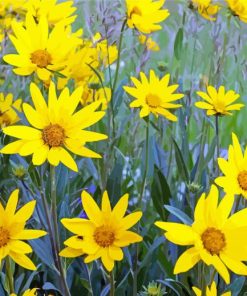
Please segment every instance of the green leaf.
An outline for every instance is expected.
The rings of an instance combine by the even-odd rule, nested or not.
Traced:
[[[180,60],[182,50],[183,40],[183,28],[179,28],[179,29],[175,38],[174,47],[174,53],[177,60]]]
[[[179,219],[179,220],[188,225],[191,225],[193,223],[192,219],[188,216],[184,212],[177,208],[169,205],[165,205],[165,207],[168,211]]]

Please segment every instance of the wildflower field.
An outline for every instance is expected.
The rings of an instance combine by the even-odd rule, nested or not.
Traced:
[[[42,0],[1,0],[0,5],[0,52],[1,56],[0,91],[0,296],[56,296],[123,296],[136,295],[164,296],[230,296],[247,295],[247,140],[246,135],[247,99],[247,0],[80,0],[76,1]]]

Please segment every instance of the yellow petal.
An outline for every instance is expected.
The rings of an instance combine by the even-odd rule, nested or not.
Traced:
[[[5,209],[5,213],[11,220],[13,217],[14,213],[15,213],[18,201],[19,189],[17,189],[13,191],[10,196],[7,204]]]
[[[123,218],[122,217],[121,224],[121,228],[125,230],[129,229],[130,228],[134,225],[140,220],[142,216],[142,212],[136,212],[132,213],[128,215]]]
[[[73,258],[78,257],[84,254],[85,253],[81,250],[75,249],[68,247],[64,248],[64,249],[60,251],[59,255],[62,257]]]
[[[35,200],[29,202],[19,209],[16,213],[14,219],[17,221],[25,222],[26,221],[31,217],[33,213],[35,208],[36,202]]]
[[[111,259],[108,254],[108,250],[105,248],[102,254],[101,259],[104,266],[109,272],[112,271],[112,270],[114,266],[114,260]]]
[[[26,269],[32,270],[36,270],[36,267],[33,263],[27,256],[23,254],[19,254],[12,251],[10,251],[9,255],[13,260],[14,261],[19,265],[25,268]]]
[[[178,259],[174,268],[174,274],[179,274],[177,273],[185,272],[189,270],[194,267],[194,265],[198,263],[200,259],[200,257],[198,251],[197,252],[196,248],[192,247],[184,252]]]
[[[114,260],[121,261],[123,258],[123,250],[122,252],[121,248],[114,246],[109,246],[109,255],[112,260]]]
[[[21,139],[31,140],[40,139],[42,138],[41,132],[38,130],[34,128],[26,126],[9,126],[4,128],[3,127],[3,132],[8,135],[11,136]]]
[[[109,197],[107,191],[104,191],[102,199],[102,205],[101,203],[102,212],[104,212],[110,215],[111,213],[111,207]]]
[[[19,232],[10,238],[14,239],[27,240],[36,239],[41,237],[47,234],[48,233],[42,230],[26,229],[24,229],[20,232]]]
[[[91,221],[97,225],[100,225],[102,221],[102,215],[100,210],[98,206],[90,194],[85,191],[82,191],[81,197],[83,208],[85,211],[88,217]]]

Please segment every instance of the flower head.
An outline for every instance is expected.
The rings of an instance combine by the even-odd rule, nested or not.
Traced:
[[[194,222],[191,226],[172,222],[156,222],[155,224],[166,231],[164,235],[170,241],[176,244],[184,246],[191,246],[177,260],[174,270],[175,274],[187,271],[196,265],[201,260],[208,265],[212,265],[228,285],[230,281],[230,276],[227,267],[236,274],[243,275],[247,275],[247,266],[242,262],[247,260],[247,239],[246,235],[247,227],[247,209],[242,210],[232,215],[231,212],[234,201],[233,195],[227,195],[222,199],[218,206],[219,194],[217,187],[213,185],[207,197],[203,193],[198,201],[194,213]],[[241,252],[239,252],[239,246],[241,246]]]
[[[99,133],[83,130],[97,122],[104,116],[105,112],[101,111],[95,111],[99,106],[101,102],[96,102],[85,107],[76,112],[75,111],[82,97],[83,88],[79,86],[70,96],[68,88],[64,88],[59,97],[57,97],[55,85],[52,81],[50,84],[48,98],[48,106],[38,87],[33,82],[30,86],[30,91],[35,109],[30,105],[26,103],[23,104],[23,110],[28,122],[34,127],[24,126],[12,126],[4,128],[3,132],[8,135],[18,138],[18,140],[9,144],[2,148],[1,153],[10,154],[14,154],[18,153],[23,156],[34,154],[32,159],[33,165],[42,165],[47,159],[52,166],[57,166],[60,162],[74,171],[78,170],[77,165],[68,150],[75,154],[86,157],[90,157],[101,158],[101,156],[85,147],[85,143],[106,139],[107,136]]]
[[[19,121],[20,120],[18,115],[16,111],[21,111],[21,106],[22,100],[20,99],[15,100],[17,101],[13,101],[13,94],[9,93],[5,97],[3,93],[0,93],[0,126],[1,128],[5,126],[11,125]]]
[[[60,254],[64,256],[75,257],[84,253],[86,254],[85,263],[91,262],[99,258],[101,258],[103,264],[108,271],[112,270],[114,266],[114,261],[121,261],[123,258],[123,252],[121,248],[130,245],[130,244],[142,241],[142,237],[135,233],[128,230],[139,221],[142,215],[142,212],[137,212],[124,216],[128,206],[128,194],[124,194],[112,210],[108,195],[106,191],[104,193],[102,199],[101,210],[92,197],[85,191],[82,191],[82,205],[88,217],[88,220],[79,218],[69,219],[62,219],[61,221],[64,226],[72,232],[76,234],[63,243],[68,247]]]
[[[220,8],[219,5],[214,5],[212,4],[212,0],[191,0],[192,7],[198,9],[199,14],[203,17],[208,20],[216,20],[216,18],[215,16],[218,12]]]
[[[143,33],[146,34],[159,30],[163,27],[157,24],[163,21],[169,16],[169,11],[166,9],[161,9],[166,1],[164,0],[159,0],[155,1],[151,0],[126,0],[127,14],[127,23],[130,28],[134,28]]]
[[[206,101],[207,102],[196,102],[195,105],[198,108],[207,110],[207,114],[208,116],[215,115],[229,115],[233,114],[229,111],[237,110],[239,110],[245,105],[243,104],[231,104],[234,102],[241,96],[232,90],[226,91],[224,86],[220,86],[218,90],[212,86],[208,86],[207,89],[207,93],[199,91],[197,93],[200,97]]]
[[[247,199],[247,171],[246,167],[247,157],[246,149],[244,154],[243,153],[237,137],[233,132],[232,135],[232,145],[229,146],[228,153],[228,161],[223,158],[218,158],[218,164],[220,169],[224,175],[219,177],[215,179],[215,183],[220,186],[223,187],[225,192],[231,194],[241,195]]]
[[[32,288],[34,289],[29,289],[25,291],[22,295],[23,296],[37,296],[37,290],[39,289],[35,288]],[[11,296],[17,296],[17,295],[13,293],[11,294],[9,295]]]
[[[26,243],[22,240],[29,240],[38,238],[46,235],[46,232],[41,230],[25,229],[26,222],[31,216],[33,214],[36,203],[35,200],[29,202],[22,207],[16,212],[18,202],[18,198],[19,190],[17,189],[10,194],[5,210],[0,202],[0,261],[4,259],[6,256],[10,256],[17,264],[27,269],[36,270],[36,268],[32,261],[25,254],[31,253],[32,249],[29,244]]]
[[[178,104],[174,104],[173,102],[180,99],[185,95],[181,94],[174,94],[174,92],[178,87],[178,85],[169,85],[170,75],[168,74],[160,79],[152,69],[150,72],[150,78],[149,80],[143,72],[140,73],[141,81],[138,80],[134,77],[130,77],[135,87],[131,87],[125,86],[123,87],[126,92],[132,96],[136,98],[130,105],[130,107],[141,107],[140,117],[144,117],[152,113],[156,116],[161,115],[172,121],[177,121],[177,117],[166,109],[180,108],[182,105]]]
[[[246,0],[226,0],[228,4],[229,8],[234,16],[240,17],[239,18],[240,20],[246,23],[247,23],[247,4]]]
[[[16,67],[13,71],[16,75],[27,76],[35,72],[41,80],[48,81],[53,73],[57,71],[61,71],[66,66],[68,55],[72,53],[81,42],[77,35],[81,33],[71,33],[69,27],[66,27],[62,24],[55,25],[51,32],[49,33],[47,17],[42,16],[37,24],[32,15],[28,13],[26,16],[25,26],[17,21],[13,22],[12,27],[14,35],[9,35],[9,37],[17,51],[17,54],[8,54],[3,57],[4,61]]]
[[[139,41],[141,44],[145,44],[147,50],[154,51],[159,51],[160,49],[159,45],[150,37],[148,37],[145,35],[139,35]]]
[[[217,290],[216,284],[213,280],[213,282],[210,287],[208,285],[206,289],[206,295],[204,296],[216,296],[218,295]],[[193,291],[195,292],[196,296],[202,296],[202,291],[196,287],[192,287]],[[222,296],[231,296],[231,292],[226,292],[222,294],[220,295]]]

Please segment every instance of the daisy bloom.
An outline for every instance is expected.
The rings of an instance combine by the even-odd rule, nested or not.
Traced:
[[[229,146],[228,153],[228,161],[223,158],[218,158],[218,164],[220,169],[224,175],[219,177],[215,179],[215,183],[220,186],[223,187],[225,192],[231,194],[241,195],[247,199],[247,170],[246,166],[247,160],[247,148],[243,154],[237,137],[233,132],[232,134],[232,145]]]
[[[75,20],[77,16],[72,14],[76,11],[76,7],[73,7],[73,2],[75,1],[67,1],[59,3],[57,3],[57,0],[30,0],[25,2],[27,3],[24,5],[24,9],[29,13],[37,20],[39,20],[41,16],[45,16],[47,19],[50,26],[53,26],[59,23],[60,24],[67,25],[72,24]]]
[[[34,289],[29,289],[25,291],[22,295],[23,296],[37,296],[37,290],[39,289],[35,288],[32,288]],[[9,295],[11,296],[17,296],[17,295],[13,293],[11,294]]]
[[[174,270],[174,274],[186,272],[195,266],[201,260],[207,265],[212,265],[228,285],[230,282],[230,276],[227,267],[233,272],[239,275],[247,275],[247,266],[242,262],[247,260],[247,238],[246,234],[247,228],[247,208],[231,215],[231,211],[234,203],[234,199],[233,195],[225,195],[218,205],[219,193],[216,186],[213,184],[207,198],[204,192],[197,202],[194,214],[194,221],[192,225],[187,225],[171,222],[156,222],[155,225],[165,230],[165,238],[175,244],[185,246],[191,246],[177,260]],[[241,252],[239,252],[239,246],[241,246]]]
[[[244,108],[244,104],[231,104],[234,102],[241,96],[232,90],[226,91],[224,86],[220,86],[218,90],[212,86],[208,86],[207,89],[207,93],[199,91],[197,93],[200,97],[206,101],[207,102],[196,102],[195,105],[198,108],[207,110],[207,114],[208,116],[215,115],[221,115],[219,116],[228,115],[232,115],[231,111],[236,110],[240,110],[243,106]]]
[[[128,246],[132,243],[134,243],[142,241],[142,237],[128,229],[137,223],[140,219],[142,215],[140,211],[124,216],[128,206],[128,194],[123,195],[112,210],[107,192],[105,191],[102,198],[101,209],[98,206],[92,197],[84,190],[81,195],[83,208],[88,218],[88,219],[75,218],[71,219],[62,219],[61,222],[67,229],[76,235],[63,242],[68,247],[60,255],[70,255],[68,257],[76,257],[84,253],[88,255],[85,258],[85,263],[88,263],[100,258],[105,268],[109,271],[113,269],[115,261],[121,261],[123,258],[123,252],[121,248]]]
[[[216,20],[216,18],[215,16],[218,12],[220,8],[219,5],[214,5],[212,4],[212,0],[191,0],[191,3],[192,7],[198,9],[199,14],[203,17],[208,20]]]
[[[36,268],[32,261],[25,254],[32,253],[32,249],[30,245],[24,242],[23,240],[27,240],[36,239],[45,235],[46,235],[46,232],[41,230],[25,229],[25,225],[27,220],[32,216],[36,204],[35,200],[29,202],[22,207],[16,212],[18,202],[18,198],[19,190],[17,189],[11,193],[6,206],[5,210],[0,202],[0,261],[4,259],[6,256],[10,256],[17,264],[27,269],[32,270],[36,270]]]
[[[163,22],[170,14],[167,9],[162,9],[162,8],[166,0],[159,0],[155,1],[151,0],[126,0],[127,14],[127,24],[130,28],[134,28],[141,32],[141,33],[148,34],[163,28],[157,23]]]
[[[22,157],[33,154],[32,161],[34,165],[41,165],[47,160],[51,165],[56,166],[61,162],[66,166],[74,171],[78,171],[77,164],[68,151],[81,156],[93,158],[101,158],[101,156],[85,147],[85,143],[106,139],[107,136],[99,133],[83,130],[99,121],[106,113],[102,111],[95,111],[99,106],[101,102],[96,102],[76,112],[75,111],[82,97],[83,87],[78,87],[70,96],[68,88],[64,88],[59,97],[57,99],[55,84],[51,81],[48,96],[48,104],[47,104],[38,87],[32,82],[30,86],[30,90],[32,99],[35,109],[30,105],[26,103],[23,104],[23,110],[28,122],[34,127],[24,126],[10,126],[3,129],[4,133],[10,136],[20,139],[7,145],[1,149],[1,153],[8,154],[14,154],[19,153]]]
[[[66,65],[69,54],[75,50],[75,49],[82,41],[77,37],[80,32],[72,34],[69,27],[65,27],[61,23],[55,26],[49,34],[48,23],[46,17],[42,16],[37,24],[32,15],[28,13],[26,17],[25,26],[13,20],[12,27],[14,35],[8,35],[18,53],[16,54],[8,54],[3,57],[5,62],[16,67],[13,71],[16,75],[27,76],[35,72],[41,80],[48,81],[53,73],[53,72],[62,70]]]
[[[134,77],[130,77],[135,87],[131,87],[125,86],[123,87],[126,92],[137,99],[130,103],[130,107],[141,107],[140,116],[141,118],[147,116],[152,113],[157,117],[161,115],[172,121],[177,121],[177,117],[166,109],[171,109],[178,108],[182,106],[181,104],[176,104],[172,103],[184,97],[184,94],[174,94],[174,91],[178,88],[178,84],[169,86],[170,75],[168,74],[160,79],[153,70],[150,70],[150,78],[149,80],[143,72],[140,73],[140,81]]]
[[[234,16],[238,16],[240,20],[246,23],[247,23],[247,4],[246,0],[226,0],[228,4],[229,8]]]
[[[11,125],[19,121],[20,120],[16,111],[21,111],[21,106],[22,100],[20,99],[15,100],[17,101],[13,101],[13,94],[9,93],[5,97],[3,93],[0,93],[0,126],[1,128],[5,126]]]
[[[213,280],[213,282],[209,288],[207,285],[206,291],[206,295],[204,296],[218,296],[216,285],[216,284]],[[202,293],[202,291],[196,287],[192,287],[193,291],[194,291],[196,296],[203,296]],[[226,292],[220,295],[221,296],[231,296],[231,292]]]

